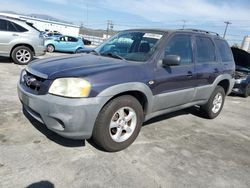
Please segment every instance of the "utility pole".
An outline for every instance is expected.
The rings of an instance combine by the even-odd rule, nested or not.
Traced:
[[[229,24],[233,24],[231,22],[227,21],[223,22],[227,25],[226,26],[223,37],[225,39],[226,34],[228,27]]]
[[[109,31],[113,29],[113,24],[111,20],[108,20],[107,23],[107,39],[109,35]]]
[[[185,25],[187,21],[186,20],[182,20],[183,22],[182,30],[183,29],[185,28]]]

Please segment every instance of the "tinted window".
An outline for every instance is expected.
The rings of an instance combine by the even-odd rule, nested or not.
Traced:
[[[222,40],[217,40],[219,39],[215,40],[215,43],[219,51],[221,58],[223,62],[232,61],[233,59],[232,55],[231,50],[228,45],[226,41]]]
[[[192,48],[191,37],[187,35],[178,35],[171,38],[166,47],[165,52],[165,56],[168,55],[177,55],[181,57],[181,64],[191,64],[192,62]]]
[[[12,23],[16,29],[18,33],[19,32],[24,32],[28,31],[28,30],[21,26],[17,24],[12,22]]]
[[[7,21],[5,20],[0,19],[0,30],[3,31],[7,31]]]
[[[209,38],[205,37],[196,37],[197,54],[197,61],[203,63],[216,61],[215,48],[212,41]]]
[[[79,40],[76,38],[72,37],[68,37],[68,41],[71,42],[77,42]]]
[[[8,21],[7,22],[7,31],[17,32],[15,31],[17,31],[15,27],[14,26],[13,24],[12,26],[12,22]]]

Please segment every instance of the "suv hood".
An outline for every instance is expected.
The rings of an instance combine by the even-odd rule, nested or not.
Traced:
[[[60,57],[56,57],[39,60],[33,62],[29,64],[26,68],[27,71],[39,77],[46,79],[54,79],[60,77],[82,77],[86,76],[90,74],[95,74],[95,73],[104,71],[108,69],[115,69],[121,67],[123,67],[127,65],[127,61],[106,57],[93,55],[91,54],[79,54],[75,55],[71,55]]]

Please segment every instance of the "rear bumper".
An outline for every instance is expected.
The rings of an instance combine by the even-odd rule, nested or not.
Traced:
[[[46,52],[46,47],[42,45],[43,46],[37,46],[34,48],[35,54],[35,56],[40,56],[45,54]]]
[[[25,110],[34,118],[44,124],[49,129],[64,137],[74,139],[87,139],[91,137],[95,121],[99,112],[104,104],[108,101],[108,97],[104,97],[86,98],[76,99],[60,97],[48,94],[44,95],[34,95],[29,93],[25,91],[18,82],[18,96],[22,103]]]

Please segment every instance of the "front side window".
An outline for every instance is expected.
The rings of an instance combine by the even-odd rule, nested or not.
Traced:
[[[148,32],[131,31],[129,32],[122,32],[116,35],[98,47],[97,46],[96,50],[100,55],[107,56],[111,54],[114,54],[123,58],[126,60],[133,61],[139,61],[143,62],[148,60],[154,52],[156,46],[158,42],[162,37],[164,33]]]
[[[212,62],[216,61],[215,48],[214,44],[213,44],[212,40],[206,37],[196,37],[197,56],[197,62],[200,63],[205,63]]]
[[[180,64],[184,65],[188,64],[192,64],[193,60],[193,56],[192,47],[191,37],[188,35],[176,35],[169,40],[165,49],[165,56],[170,55],[176,55],[180,56],[181,60]]]

